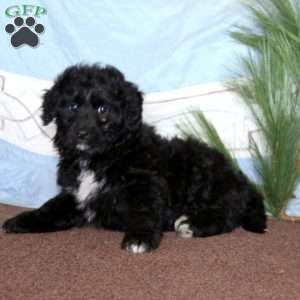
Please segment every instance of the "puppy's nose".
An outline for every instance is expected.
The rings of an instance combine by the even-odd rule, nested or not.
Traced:
[[[78,138],[81,139],[86,139],[88,136],[88,132],[84,130],[80,130],[78,133]]]

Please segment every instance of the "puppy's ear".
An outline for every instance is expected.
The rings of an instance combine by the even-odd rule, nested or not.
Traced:
[[[126,105],[125,120],[127,128],[131,131],[133,131],[137,130],[140,126],[142,122],[142,112],[143,100],[143,96],[142,92],[140,92],[137,86],[130,82],[125,81],[123,90],[124,94],[123,96],[126,100]]]
[[[46,90],[45,94],[43,96],[42,111],[41,118],[42,120],[44,125],[47,125],[55,119],[56,113],[55,114],[57,103],[57,99],[54,95],[54,92],[50,89],[51,90]]]
[[[124,100],[125,104],[125,125],[130,131],[134,131],[139,128],[142,122],[142,116],[143,96],[142,92],[139,91],[138,87],[134,84],[126,80],[122,72],[112,66],[109,65],[102,69],[102,73],[108,78],[111,85],[113,89],[117,91],[119,97]]]

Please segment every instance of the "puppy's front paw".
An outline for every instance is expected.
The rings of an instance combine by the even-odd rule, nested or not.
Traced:
[[[18,218],[16,217],[9,219],[5,221],[2,225],[2,229],[7,233],[16,233],[23,232],[23,228],[18,224]]]
[[[135,254],[141,254],[147,252],[149,248],[149,245],[146,243],[141,241],[135,240],[133,241],[128,241],[124,247],[128,252]]]
[[[21,213],[21,214],[7,220],[2,224],[2,229],[7,233],[24,233],[31,232],[31,219],[28,211],[24,213]]]
[[[123,240],[121,245],[122,249],[126,249],[129,252],[135,254],[141,254],[147,252],[149,252],[155,249],[159,246],[160,238],[160,234],[148,234],[142,235],[130,234],[126,234]]]

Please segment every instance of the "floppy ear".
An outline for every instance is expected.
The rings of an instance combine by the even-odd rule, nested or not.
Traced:
[[[127,128],[131,131],[133,131],[139,128],[142,122],[143,96],[142,91],[141,93],[135,84],[126,81],[124,84],[124,92],[123,96],[126,100],[126,116],[125,114]]]
[[[125,125],[130,131],[134,131],[139,128],[142,122],[142,115],[143,95],[135,84],[125,80],[123,73],[119,71],[119,70],[112,66],[109,65],[102,69],[102,73],[108,78],[111,85],[117,92],[119,97],[124,100],[125,104]]]
[[[54,92],[50,89],[51,90],[46,90],[45,94],[43,95],[42,112],[41,118],[43,122],[44,125],[47,125],[55,119],[56,115],[55,110],[56,112],[57,99],[54,95]]]

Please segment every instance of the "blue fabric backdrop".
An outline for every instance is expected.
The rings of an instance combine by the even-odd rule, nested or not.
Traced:
[[[96,0],[92,1],[76,0],[33,0],[29,2],[21,0],[0,0],[0,69],[7,71],[38,78],[51,80],[68,65],[81,62],[112,64],[121,69],[129,80],[137,83],[144,92],[156,92],[224,80],[230,76],[230,70],[234,70],[236,54],[241,54],[244,50],[230,40],[228,33],[234,25],[245,23],[245,17],[239,0],[173,0],[169,1],[155,0],[148,1],[134,0]],[[58,192],[58,188],[55,183],[55,174],[57,158],[30,152],[0,139],[0,201],[8,203],[36,207]],[[40,44],[34,48],[25,45],[15,48],[10,43],[11,36],[5,30],[6,24],[13,24],[15,16],[8,16],[7,14],[19,13],[21,17],[27,17],[35,12],[36,6],[44,7],[48,13],[35,17],[37,23],[44,25],[45,31],[39,36]],[[252,174],[251,163],[245,159],[240,165],[251,175]],[[24,14],[24,4],[35,6],[28,9],[32,11]]]
[[[207,82],[224,80],[228,75],[227,68],[233,68],[234,53],[238,53],[242,50],[229,39],[227,32],[236,24],[241,24],[246,20],[239,0],[175,0],[169,1],[153,0],[149,1],[133,0],[120,0],[116,1],[106,0],[97,1],[71,0],[26,1],[20,0],[0,0],[0,69],[19,73],[45,79],[51,79],[65,67],[71,64],[81,62],[101,62],[115,65],[125,72],[129,79],[139,84],[145,92],[161,91]],[[8,7],[18,5],[21,11],[23,3],[42,7],[47,10],[47,14],[36,17],[37,21],[45,26],[45,31],[40,36],[40,46],[33,48],[24,45],[17,49],[12,47],[9,42],[10,36],[4,30],[5,26],[13,21],[14,17],[7,16],[5,12]]]

